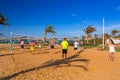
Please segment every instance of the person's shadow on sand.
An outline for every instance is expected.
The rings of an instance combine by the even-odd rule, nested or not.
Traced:
[[[78,55],[74,55],[72,56],[71,56],[65,59],[55,60],[50,60],[44,63],[43,63],[41,67],[43,68],[53,66],[56,68],[59,67],[71,67],[69,66],[80,67],[82,68],[86,71],[88,71],[88,68],[82,65],[73,65],[69,63],[74,62],[85,62],[88,66],[89,62],[89,59],[75,59],[80,56]]]
[[[89,71],[88,70],[87,66],[79,65],[73,65],[69,63],[74,62],[83,62],[87,64],[88,65],[90,60],[88,59],[75,59],[80,57],[78,56],[80,55],[74,55],[72,56],[71,56],[65,59],[55,60],[50,60],[44,63],[37,67],[29,69],[15,73],[5,77],[1,78],[0,79],[1,80],[9,80],[19,75],[20,74],[22,74],[33,71],[37,69],[37,70],[40,69],[50,67],[55,67],[53,68],[61,67],[70,67],[70,66],[83,68],[85,71]],[[65,64],[65,66],[60,66],[61,64]],[[68,66],[66,66],[66,65],[67,65]]]

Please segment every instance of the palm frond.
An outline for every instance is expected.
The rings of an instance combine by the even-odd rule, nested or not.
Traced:
[[[52,33],[54,36],[56,33],[54,29],[54,26],[50,25],[48,25],[45,29],[44,34],[44,38],[46,39],[47,32],[48,33]],[[45,41],[45,40],[44,40],[44,41]]]
[[[119,31],[115,29],[111,31],[112,37],[115,37],[115,34],[119,33]]]
[[[89,25],[88,27],[84,29],[84,32],[87,34],[91,33],[97,30],[93,27]]]
[[[1,14],[0,15],[0,21],[7,21],[7,18]]]
[[[115,34],[120,32],[117,30],[112,30],[112,32],[110,33]]]
[[[0,24],[4,25],[8,25],[7,21],[8,19],[4,16],[1,14],[0,15]]]

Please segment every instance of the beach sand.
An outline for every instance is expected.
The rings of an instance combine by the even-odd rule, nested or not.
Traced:
[[[110,61],[108,56],[109,54],[109,52],[95,49],[86,49],[82,52],[80,52],[80,55],[75,54],[73,48],[74,47],[69,47],[67,59],[65,60],[64,61],[61,57],[61,52],[57,49],[54,50],[56,51],[52,54],[49,53],[50,50],[49,47],[44,47],[41,49],[37,49],[34,54],[31,54],[29,50],[30,49],[24,50],[17,50],[19,49],[14,50],[13,54],[9,54],[8,51],[4,51],[1,53],[0,54],[0,80],[119,80],[120,78],[119,73],[120,75],[120,52],[116,52],[115,55],[116,57],[114,62]]]

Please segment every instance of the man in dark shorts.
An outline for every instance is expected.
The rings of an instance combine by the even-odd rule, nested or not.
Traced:
[[[68,43],[66,40],[67,40],[65,37],[61,44],[62,48],[62,59],[66,59],[67,57],[67,55]]]
[[[53,48],[54,49],[55,42],[51,37],[50,42],[50,46],[51,50],[50,53],[53,53],[54,52]]]
[[[24,47],[24,41],[22,40],[21,39],[20,44],[21,49],[25,48]]]
[[[54,49],[54,45],[51,45],[51,49]]]

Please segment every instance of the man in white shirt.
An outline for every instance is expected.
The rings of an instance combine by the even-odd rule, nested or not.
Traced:
[[[78,52],[78,49],[79,45],[78,40],[75,40],[74,45],[75,54],[79,53]]]

